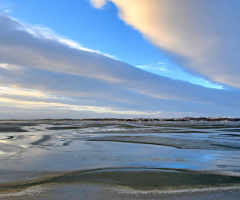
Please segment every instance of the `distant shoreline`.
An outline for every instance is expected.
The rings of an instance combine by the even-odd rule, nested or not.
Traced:
[[[128,122],[126,121],[133,122],[158,122],[156,121],[163,122],[240,122],[240,118],[236,118],[220,117],[186,117],[182,118],[125,118],[95,118],[75,119],[66,118],[58,119],[4,119],[0,120],[0,122],[3,121],[92,121],[105,122],[109,121],[124,122]]]

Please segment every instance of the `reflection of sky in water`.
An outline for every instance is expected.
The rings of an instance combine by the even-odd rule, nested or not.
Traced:
[[[83,124],[76,124],[83,129],[76,129],[48,130],[47,127],[53,127],[58,125],[41,124],[38,126],[29,126],[24,128],[30,132],[14,133],[0,133],[0,143],[17,147],[9,155],[17,154],[1,160],[0,170],[23,170],[44,171],[75,170],[114,167],[138,167],[161,168],[169,168],[199,170],[222,171],[238,171],[240,164],[239,150],[237,148],[224,150],[194,149],[177,148],[168,146],[145,144],[139,144],[131,142],[97,141],[86,141],[94,137],[100,139],[106,136],[116,137],[114,136],[127,136],[133,140],[135,136],[153,137],[164,138],[184,139],[183,145],[195,141],[204,143],[208,141],[221,144],[227,141],[230,145],[237,141],[229,141],[227,137],[219,137],[223,132],[216,128],[206,129],[196,129],[197,131],[203,131],[208,133],[171,133],[161,132],[162,126],[151,124],[151,126],[138,124],[135,126],[124,127],[124,124],[117,124],[115,130],[113,125],[106,124],[105,127],[102,123],[100,128],[97,124]],[[187,127],[179,127],[175,124],[171,129],[194,131],[195,129]],[[4,158],[4,148],[0,146],[0,159]],[[25,146],[23,151],[19,152],[19,148]],[[10,136],[15,136],[11,139],[5,139]],[[70,126],[73,124],[67,124],[64,126]],[[142,129],[142,133],[136,131]],[[46,135],[51,136],[43,139]],[[31,144],[37,141],[36,145]],[[85,127],[89,125],[94,127]],[[159,132],[155,130],[159,128]],[[150,131],[154,128],[154,132]],[[144,134],[143,130],[147,131]]]

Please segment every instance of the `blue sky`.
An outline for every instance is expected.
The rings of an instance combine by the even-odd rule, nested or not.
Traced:
[[[1,25],[4,30],[0,35],[2,43],[2,49],[0,59],[0,92],[3,109],[2,118],[43,117],[57,117],[60,111],[67,117],[103,117],[107,116],[126,117],[152,117],[212,116],[237,116],[235,105],[238,100],[240,83],[238,79],[240,72],[237,53],[239,49],[238,28],[235,20],[240,16],[235,8],[239,4],[237,0],[231,0],[231,4],[221,0],[209,2],[205,0],[192,3],[187,0],[177,1],[135,0],[124,1],[114,0],[107,1],[101,0],[40,1],[22,0],[0,0]],[[210,20],[206,19],[202,13],[206,13]],[[32,53],[32,58],[26,55]],[[49,108],[54,112],[48,113]],[[40,73],[41,77],[36,78]]]

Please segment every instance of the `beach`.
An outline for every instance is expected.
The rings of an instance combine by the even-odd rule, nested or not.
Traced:
[[[239,154],[240,146],[240,122],[153,122],[144,122],[92,121],[36,120],[34,121],[1,121],[0,126],[0,199],[137,199],[236,199],[240,193],[240,158]]]

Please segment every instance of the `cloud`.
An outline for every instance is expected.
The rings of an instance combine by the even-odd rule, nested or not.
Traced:
[[[65,116],[93,117],[96,116],[126,116],[139,116],[166,117],[185,116],[190,114],[196,116],[237,116],[239,113],[236,108],[239,103],[236,99],[239,99],[240,95],[239,90],[230,91],[209,89],[181,81],[174,80],[149,73],[125,63],[112,58],[93,50],[85,50],[81,48],[76,48],[62,41],[60,37],[51,32],[51,37],[46,37],[45,33],[38,29],[38,34],[28,30],[34,28],[6,15],[0,15],[0,95],[1,105],[6,107],[0,112],[2,117],[14,118],[14,109],[26,114],[30,117],[35,116],[34,111],[38,113],[39,118],[54,116],[59,109]]]
[[[106,0],[90,0],[93,5],[97,8],[101,8],[106,4]]]
[[[239,10],[240,2],[237,0],[220,0],[216,1],[202,0],[197,1],[187,0],[146,0],[129,0],[125,1],[119,0],[107,0],[114,3],[117,7],[119,11],[119,17],[127,23],[139,31],[154,44],[173,57],[180,63],[182,67],[186,67],[190,71],[205,77],[215,82],[228,85],[233,87],[240,88],[240,66],[239,68],[240,59],[239,55],[240,49],[240,38],[239,40],[240,30],[239,22],[240,14]],[[98,7],[104,6],[104,1],[92,1]]]
[[[159,62],[161,63],[154,63],[146,65],[136,66],[137,67],[146,71],[163,76],[168,77],[173,79],[186,81],[190,83],[203,86],[208,88],[223,89],[225,88],[221,85],[214,83],[211,82],[201,77],[195,76],[189,73],[182,70],[183,69],[179,67],[170,63],[165,63]]]

